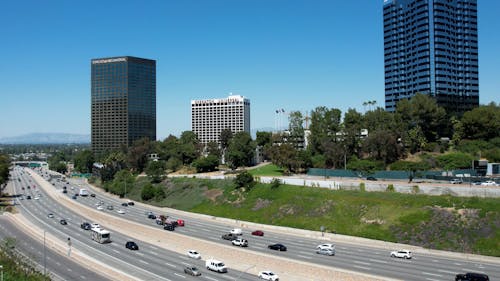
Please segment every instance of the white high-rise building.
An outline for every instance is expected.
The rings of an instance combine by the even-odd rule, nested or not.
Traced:
[[[219,140],[221,131],[225,129],[230,129],[234,133],[245,131],[250,134],[250,100],[240,95],[230,95],[229,97],[221,99],[191,100],[191,118],[192,124],[191,128],[194,133],[196,133],[201,143],[215,142],[220,144]]]

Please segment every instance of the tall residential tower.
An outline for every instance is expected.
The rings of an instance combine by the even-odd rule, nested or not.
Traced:
[[[231,95],[227,98],[221,99],[193,100],[191,101],[192,131],[196,133],[200,142],[205,144],[209,142],[220,143],[220,134],[222,130],[229,129],[234,133],[245,131],[250,134],[250,100],[240,95]]]
[[[428,94],[434,97],[439,105],[452,112],[460,113],[479,106],[478,55],[477,4],[477,0],[384,0],[383,14],[384,20],[384,53],[385,75],[385,108],[389,111],[394,111],[399,100],[411,98],[417,93]]]
[[[122,145],[129,146],[136,140],[146,137],[153,141],[156,140],[156,61],[128,56],[94,59],[91,62],[91,143],[93,152],[98,153],[118,148]]]

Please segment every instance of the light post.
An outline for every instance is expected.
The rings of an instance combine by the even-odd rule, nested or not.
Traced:
[[[43,245],[44,249],[43,247],[44,263],[44,275],[46,275],[46,238],[45,240],[46,235],[46,231],[44,229],[44,239],[43,243],[44,241]]]
[[[0,281],[3,281],[3,265],[0,265],[1,275]]]

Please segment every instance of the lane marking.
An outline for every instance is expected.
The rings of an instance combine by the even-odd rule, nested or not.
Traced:
[[[352,261],[355,263],[365,265],[371,265],[371,263],[364,262],[358,261]]]
[[[172,264],[165,262],[165,264],[174,268],[176,268],[176,266]]]
[[[296,255],[296,256],[307,259],[312,259],[312,257],[305,256],[301,255]]]
[[[443,275],[431,273],[426,272],[422,272],[422,274],[427,275],[441,277],[443,277]]]
[[[174,273],[174,275],[184,278],[186,278],[186,276],[178,274],[179,273]]]
[[[354,267],[366,270],[371,270],[371,268],[367,267],[359,266],[355,265],[352,267]]]
[[[439,269],[437,270],[440,272],[454,275],[457,273],[455,272],[450,271]]]
[[[381,260],[369,259],[370,261],[378,263],[382,263],[386,264],[389,262]]]
[[[139,259],[139,263],[140,262],[144,264],[149,264],[149,263],[141,259]]]

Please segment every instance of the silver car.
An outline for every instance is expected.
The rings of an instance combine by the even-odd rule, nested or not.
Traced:
[[[316,252],[318,254],[326,255],[330,256],[334,256],[335,254],[335,250],[332,248],[319,248],[321,249],[317,249]]]

